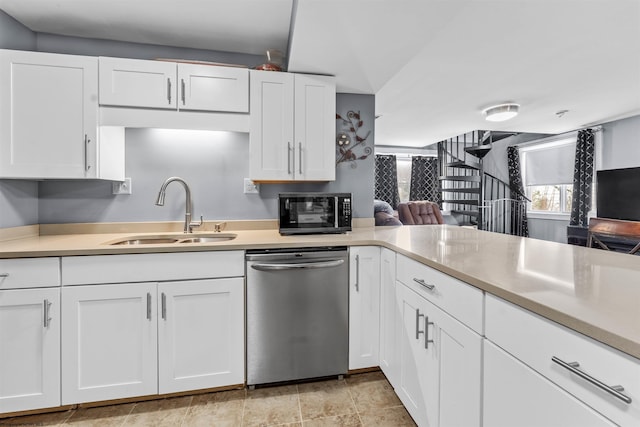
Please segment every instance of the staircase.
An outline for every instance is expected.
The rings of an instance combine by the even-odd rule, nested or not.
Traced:
[[[483,158],[491,151],[493,143],[516,134],[509,132],[502,132],[478,130],[460,136],[439,142],[438,149],[439,168],[441,175],[439,179],[443,205],[443,209],[451,212],[461,225],[477,225],[479,229],[484,229],[483,206],[486,201],[510,197],[509,184],[483,171]]]

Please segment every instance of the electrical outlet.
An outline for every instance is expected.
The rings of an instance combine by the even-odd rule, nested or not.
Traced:
[[[131,178],[127,177],[124,181],[120,182],[119,181],[113,182],[112,183],[112,194],[115,195],[128,195],[132,194],[131,182]]]
[[[259,194],[259,184],[254,183],[253,181],[248,178],[244,178],[244,193],[247,194]]]

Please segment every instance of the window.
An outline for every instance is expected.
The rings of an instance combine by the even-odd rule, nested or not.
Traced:
[[[398,183],[399,198],[401,202],[405,202],[409,201],[410,190],[412,161],[410,156],[406,156],[402,157],[398,156],[396,160],[397,167]]]
[[[573,174],[575,150],[575,138],[568,138],[534,145],[521,148],[522,166],[526,196],[532,201],[528,205],[528,211],[534,213],[546,213],[569,214],[571,209],[573,186]]]

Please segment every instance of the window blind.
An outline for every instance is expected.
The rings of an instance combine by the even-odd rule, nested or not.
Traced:
[[[573,180],[575,149],[575,142],[565,144],[549,146],[542,148],[533,148],[522,151],[525,181],[526,186],[536,185],[572,184]]]

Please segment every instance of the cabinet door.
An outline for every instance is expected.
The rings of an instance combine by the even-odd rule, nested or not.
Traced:
[[[394,388],[398,385],[397,375],[398,371],[397,350],[397,338],[396,330],[401,325],[396,304],[396,262],[396,256],[395,252],[382,247],[380,265],[381,265],[380,276],[381,295],[380,302],[380,352],[379,359],[381,368],[389,381]]]
[[[349,251],[350,255],[349,327],[349,370],[379,366],[379,334],[380,260],[380,247],[351,247]]]
[[[97,58],[69,55],[3,50],[0,54],[0,177],[13,178],[96,178],[98,83]]]
[[[67,404],[116,399],[157,393],[157,342],[156,283],[104,285],[62,287],[62,310],[63,314],[62,333],[62,404]]]
[[[425,326],[429,339],[433,340],[429,347],[433,346],[437,358],[439,385],[438,396],[438,425],[442,427],[465,426],[469,427],[481,425],[482,337],[431,303],[426,302]]]
[[[60,406],[60,331],[59,288],[16,290],[0,291],[0,413]]]
[[[176,109],[177,104],[176,97],[177,91],[176,76],[177,68],[176,63],[171,62],[117,58],[99,57],[99,105],[151,108],[170,109]]]
[[[525,427],[554,426],[561,427],[614,426],[614,424],[580,401],[502,350],[489,341],[484,340],[483,425],[494,427],[510,427],[514,426]]]
[[[178,63],[179,101],[179,108],[183,110],[217,111],[228,112],[241,112],[245,113],[249,111],[249,69],[230,67],[214,66]]]
[[[427,304],[426,300],[400,282],[396,282],[396,302],[401,322],[397,331],[398,355],[399,368],[398,373],[398,385],[394,388],[405,407],[419,426],[437,426],[438,414],[439,382],[437,357],[433,343],[425,343],[425,315],[427,315]],[[432,325],[427,325],[432,333]]]
[[[335,82],[334,77],[295,74],[295,126],[294,130],[295,138],[295,180],[328,181],[335,180],[336,161],[335,157],[336,113],[336,105]]]
[[[244,295],[242,278],[230,278],[193,281],[160,283],[158,287],[160,314],[158,322],[159,346],[159,393],[167,393],[239,384],[244,384]]]
[[[294,172],[295,144],[293,130],[294,74],[251,70],[250,78],[250,159],[250,179],[261,181],[289,181],[294,179]]]

